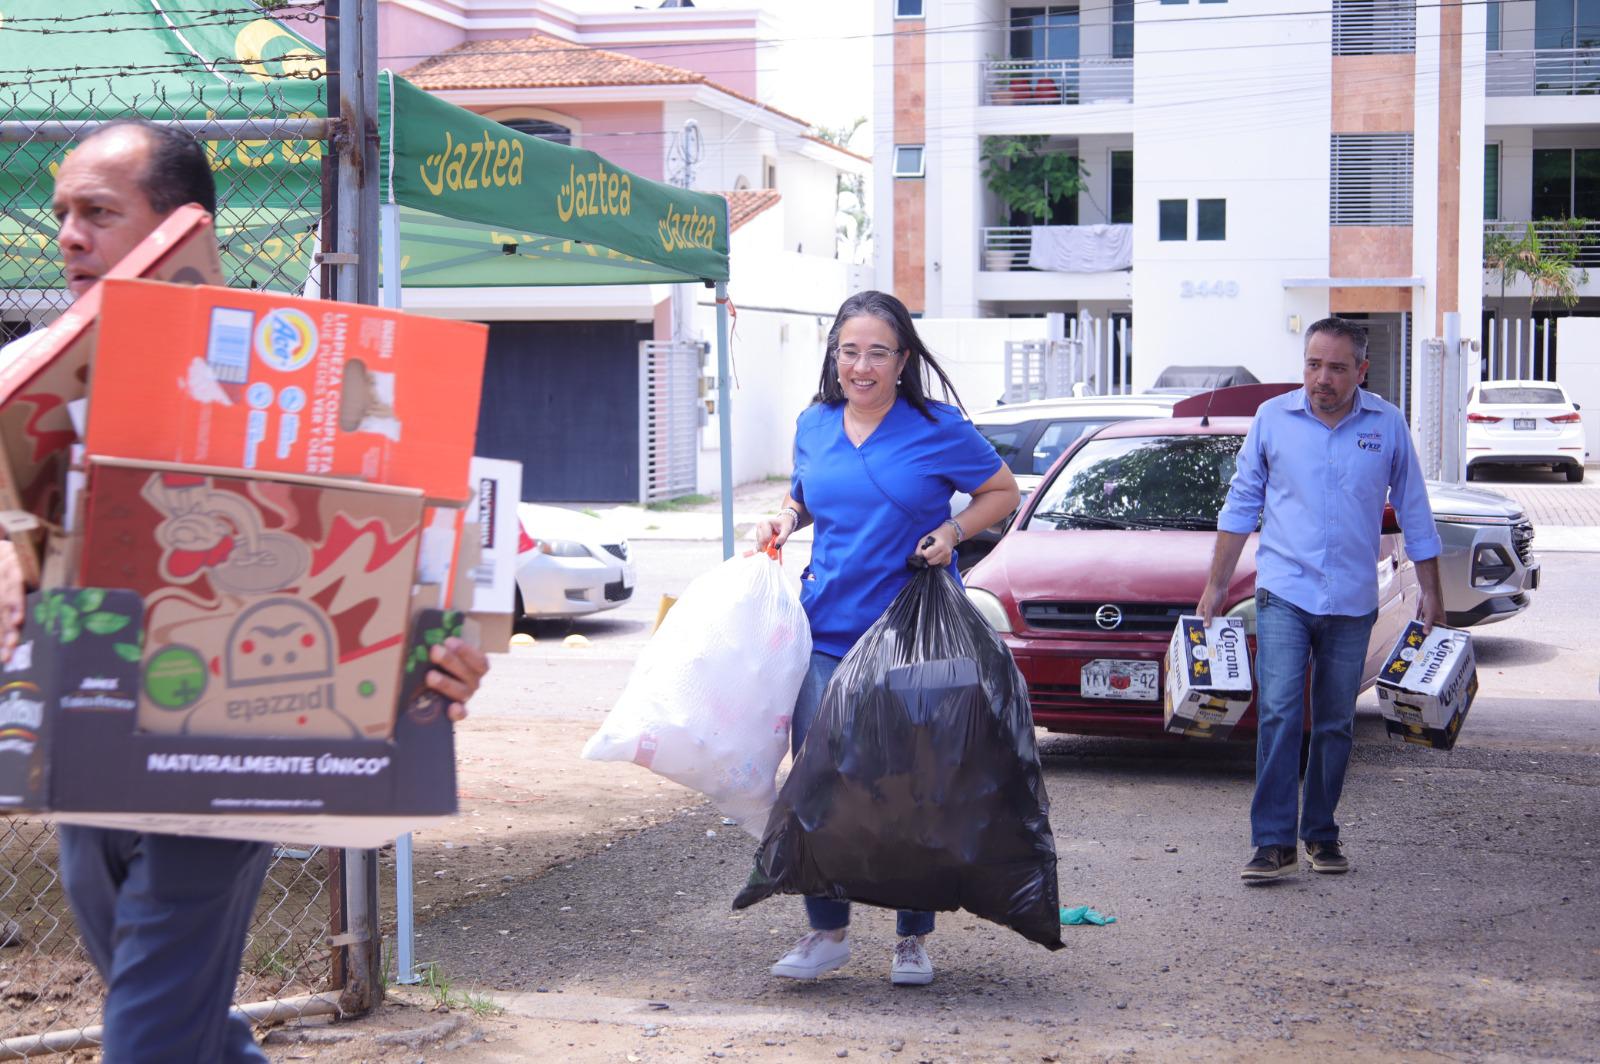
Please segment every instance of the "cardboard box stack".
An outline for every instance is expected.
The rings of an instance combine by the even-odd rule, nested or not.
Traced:
[[[1208,626],[1197,616],[1180,617],[1167,651],[1163,703],[1165,731],[1194,738],[1227,738],[1252,701],[1253,691],[1249,653],[1243,619],[1230,617],[1216,618]]]
[[[1412,620],[1400,636],[1376,682],[1387,733],[1398,740],[1444,750],[1453,749],[1478,689],[1478,679],[1470,636],[1466,632],[1438,626],[1424,636],[1424,625]]]
[[[74,305],[72,322],[59,323],[0,373],[0,435],[22,506],[55,529],[45,549],[43,589],[32,597],[21,650],[6,668],[0,704],[0,808],[47,810],[63,821],[186,833],[369,846],[455,809],[453,740],[442,702],[423,688],[430,646],[464,630],[462,613],[439,608],[448,595],[415,591],[428,504],[453,518],[472,496],[469,474],[486,337],[483,326],[259,292],[109,277]],[[176,214],[150,241],[216,262],[208,217]],[[79,434],[56,408],[88,398],[81,460],[69,475],[65,460]],[[177,261],[141,245],[145,263]],[[445,557],[468,560],[448,543]]]

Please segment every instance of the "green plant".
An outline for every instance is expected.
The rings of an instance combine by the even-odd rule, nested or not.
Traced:
[[[436,1006],[446,1008],[466,1008],[476,1016],[482,1017],[501,1013],[505,1010],[488,995],[469,991],[457,992],[437,962],[430,962],[417,968],[421,987],[434,999]]]
[[[672,512],[706,504],[716,501],[713,496],[691,493],[664,500],[661,500],[647,504],[646,509],[659,512]]]
[[[1530,283],[1530,317],[1539,299],[1550,299],[1569,309],[1579,302],[1579,287],[1588,281],[1588,271],[1576,264],[1585,247],[1584,230],[1592,224],[1588,219],[1572,218],[1553,221],[1528,222],[1520,235],[1493,231],[1486,235],[1483,254],[1485,268],[1499,272],[1502,291],[1519,277],[1525,277]]]
[[[984,137],[980,152],[984,179],[988,188],[999,196],[1008,209],[1043,223],[1048,221],[1056,202],[1081,192],[1089,175],[1075,155],[1047,148],[1047,138],[1041,135]]]

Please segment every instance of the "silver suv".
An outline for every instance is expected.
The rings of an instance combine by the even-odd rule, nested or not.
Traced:
[[[1535,529],[1518,504],[1492,491],[1432,481],[1427,486],[1436,524],[1443,546],[1440,558],[1440,574],[1449,626],[1463,627],[1493,623],[1513,617],[1531,605],[1530,593],[1539,586],[1540,566],[1532,550]]]

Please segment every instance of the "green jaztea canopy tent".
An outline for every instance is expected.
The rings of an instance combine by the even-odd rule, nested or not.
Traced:
[[[732,554],[732,499],[727,350],[728,213],[726,199],[644,179],[607,163],[600,155],[531,137],[436,98],[388,72],[382,73],[379,107],[384,276],[391,303],[405,287],[547,286],[706,282],[717,286],[724,551]],[[326,117],[323,55],[317,47],[259,9],[240,4],[221,10],[209,0],[121,0],[107,13],[101,0],[55,0],[46,15],[34,4],[0,19],[0,97],[7,143],[0,152],[0,290],[58,288],[50,201],[54,174],[68,144],[30,134],[41,124],[141,115],[156,120],[272,122]],[[221,201],[217,222],[225,263],[236,281],[297,291],[311,273],[321,201],[322,140],[207,140]]]

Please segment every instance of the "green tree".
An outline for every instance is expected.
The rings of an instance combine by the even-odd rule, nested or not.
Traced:
[[[1530,283],[1530,319],[1540,299],[1556,301],[1562,307],[1570,308],[1579,302],[1579,287],[1588,281],[1588,271],[1577,264],[1579,257],[1592,242],[1585,239],[1585,231],[1592,223],[1586,219],[1564,219],[1555,221],[1528,222],[1520,235],[1496,232],[1486,235],[1484,250],[1484,267],[1499,272],[1502,291],[1519,277],[1525,277]],[[1546,229],[1542,234],[1536,226]]]
[[[1042,223],[1047,222],[1056,203],[1081,191],[1089,174],[1075,155],[1047,148],[1047,137],[1040,135],[993,137],[983,138],[980,153],[984,178],[988,188],[999,196],[1008,208]]]
[[[836,233],[839,246],[849,248],[849,261],[862,261],[862,252],[872,238],[872,227],[864,175],[840,171],[836,181]],[[818,127],[812,132],[817,138],[842,149],[850,150],[851,143],[867,122],[866,116],[860,116],[848,125],[837,127]]]

